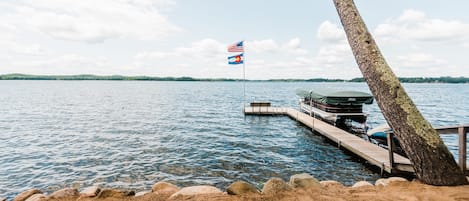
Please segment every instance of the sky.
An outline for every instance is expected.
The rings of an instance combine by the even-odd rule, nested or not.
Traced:
[[[187,76],[198,78],[243,78],[243,65],[228,65],[227,57],[236,54],[227,52],[227,45],[245,40],[245,75],[247,79],[307,79],[312,78],[349,79],[362,76],[352,54],[332,0],[298,0],[292,1],[278,0],[83,0],[1,0],[0,5],[0,74],[17,73],[48,75],[92,74],[99,75],[143,75],[163,77],[170,76],[176,77]],[[469,1],[461,0],[446,1],[440,0],[372,0],[355,0],[360,13],[393,71],[398,77],[412,77],[469,76],[469,23]]]

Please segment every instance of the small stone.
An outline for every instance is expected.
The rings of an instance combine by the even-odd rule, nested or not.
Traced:
[[[101,190],[97,197],[100,198],[106,198],[110,197],[115,198],[122,198],[130,196],[134,196],[135,194],[135,192],[133,191],[126,191],[111,189],[103,189],[105,190]]]
[[[378,179],[375,183],[375,186],[381,186],[379,185],[386,186],[390,184],[390,183],[397,182],[408,182],[408,180],[404,178],[400,177],[391,177],[389,178],[382,178]]]
[[[356,183],[352,186],[352,188],[356,188],[366,186],[372,186],[374,185],[366,181],[360,181]]]
[[[151,193],[151,191],[140,191],[142,192],[137,192],[135,195],[135,197],[143,196],[149,193]]]
[[[270,178],[264,185],[262,191],[262,193],[267,194],[271,194],[276,193],[280,191],[284,191],[292,189],[291,188],[283,179],[279,178]]]
[[[327,188],[328,187],[343,187],[343,184],[339,182],[332,180],[328,180],[324,181],[320,181],[320,183],[322,186]]]
[[[219,189],[215,187],[211,186],[201,185],[203,186],[194,186],[182,188],[182,189],[175,193],[170,197],[170,199],[178,196],[186,196],[204,194],[222,194],[223,192]]]
[[[63,198],[67,198],[78,197],[79,195],[79,193],[77,189],[75,188],[66,188],[53,192],[55,193],[50,194],[50,197],[53,198],[59,199]]]
[[[97,186],[91,186],[89,187],[88,187],[84,189],[80,192],[80,197],[96,197],[99,193],[102,190]]]
[[[24,201],[30,197],[31,196],[35,194],[42,194],[42,192],[40,190],[36,189],[32,189],[25,191],[16,196],[13,201]]]
[[[231,195],[240,195],[248,193],[259,193],[259,191],[257,188],[250,184],[246,182],[242,181],[238,181],[233,183],[227,188],[227,193]]]
[[[318,187],[322,187],[320,183],[317,179],[310,175],[305,173],[301,174],[297,174],[290,177],[290,179],[289,183],[291,187],[296,188],[305,188]]]
[[[35,194],[31,196],[27,199],[25,200],[28,201],[41,201],[46,199],[46,196],[42,194]]]
[[[152,186],[152,191],[153,193],[162,194],[171,195],[179,191],[180,190],[177,186],[170,183],[165,182],[161,181],[156,183]]]

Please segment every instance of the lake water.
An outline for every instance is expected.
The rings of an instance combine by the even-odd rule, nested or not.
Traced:
[[[214,185],[223,189],[236,180],[243,180],[258,185],[273,177],[280,177],[286,180],[293,174],[306,172],[322,180],[336,180],[349,185],[361,180],[374,182],[380,175],[363,162],[341,150],[307,128],[287,117],[277,116],[244,116],[242,112],[243,100],[243,82],[160,82],[128,81],[0,81],[0,197],[12,198],[18,193],[31,188],[38,188],[48,193],[65,187],[81,188],[97,184],[106,187],[140,190],[150,189],[156,181],[167,181],[182,186],[201,184]],[[404,84],[405,88],[426,118],[435,126],[465,124],[469,123],[468,84]],[[246,86],[246,101],[270,101],[275,106],[298,107],[295,90],[299,88],[323,87],[369,91],[364,83],[254,82],[248,82]],[[364,107],[371,127],[385,122],[375,103]],[[443,137],[453,153],[457,153],[457,135]]]

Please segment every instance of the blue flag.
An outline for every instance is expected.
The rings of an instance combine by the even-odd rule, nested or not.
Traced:
[[[232,64],[234,65],[239,64],[243,64],[244,57],[243,54],[238,54],[240,55],[236,55],[228,57],[228,64]]]

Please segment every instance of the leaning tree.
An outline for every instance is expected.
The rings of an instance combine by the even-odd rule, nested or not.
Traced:
[[[421,114],[416,107],[385,60],[373,38],[362,19],[353,1],[354,0],[333,0],[357,63],[386,120],[393,130],[413,165],[417,177],[424,183],[434,185],[459,185],[468,184],[464,173],[459,167],[437,132],[425,118]]]

